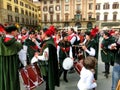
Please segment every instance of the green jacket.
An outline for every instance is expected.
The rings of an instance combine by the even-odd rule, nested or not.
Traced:
[[[22,47],[22,44],[16,41],[15,38],[13,38],[9,41],[8,42],[4,42],[4,38],[0,37],[0,90],[20,90],[19,75],[18,71],[19,67],[19,62],[20,62],[18,57],[18,53]]]
[[[115,43],[115,38],[111,37],[107,38],[109,39],[103,39],[102,43],[102,47],[101,54],[102,61],[107,63],[115,60],[114,59],[115,57],[114,58],[114,53],[112,52],[113,51],[108,48],[110,44],[111,45],[113,43]]]
[[[49,49],[49,54],[48,61],[40,61],[40,67],[42,74],[43,75],[48,76],[48,80],[49,90],[55,90],[55,86],[59,86],[59,82],[58,67],[57,52],[56,48],[54,44],[54,42],[52,38],[49,39],[44,41],[43,40],[42,46],[41,55],[46,47],[47,48]]]

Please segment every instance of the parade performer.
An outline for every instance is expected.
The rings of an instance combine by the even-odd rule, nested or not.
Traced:
[[[97,53],[98,49],[97,51],[98,47],[99,46],[97,46],[95,41],[92,36],[90,31],[86,31],[85,34],[85,40],[82,44],[81,46],[84,52],[83,55],[84,59],[85,58],[88,56],[92,56],[96,58],[97,58],[98,51]],[[95,76],[96,81],[97,79],[97,70],[94,71],[96,71]],[[97,68],[96,67],[96,69],[97,69]]]
[[[71,27],[68,31],[68,41],[70,41],[72,46],[77,45],[79,45],[80,41],[80,39],[78,35],[76,34],[75,33],[74,29],[72,28]],[[76,59],[77,59],[78,49],[78,47],[72,47],[73,58]],[[71,73],[75,72],[74,68],[71,68],[69,72],[70,73]]]
[[[36,52],[40,50],[40,44],[41,44],[40,40],[38,40],[35,36],[35,30],[34,32],[33,30],[29,32],[29,36],[28,37],[25,41],[23,45],[24,52],[25,50],[26,52],[26,59],[28,59],[27,61],[28,65],[31,61],[31,60],[33,57],[35,53]]]
[[[26,28],[27,27],[23,27],[20,34],[18,36],[18,41],[22,43],[23,44],[28,37],[28,32]]]
[[[55,47],[54,41],[52,37],[52,33],[53,34],[55,29],[54,26],[51,26],[51,27],[47,29],[48,28],[43,28],[45,29],[41,30],[41,37],[43,41],[41,45],[42,48],[41,49],[40,55],[39,56],[37,52],[35,55],[35,56],[32,60],[33,62],[34,58],[36,58],[39,60],[41,72],[45,81],[46,81],[46,90],[55,90],[55,86],[59,86],[59,82],[58,67],[57,52],[56,45]]]
[[[96,62],[97,62],[96,58],[89,56],[84,59],[86,60],[83,60],[83,67],[80,73],[80,79],[77,85],[78,89],[81,90],[92,90],[92,89],[97,87],[97,84],[94,78],[94,70],[96,66]]]
[[[102,51],[101,49],[101,56],[102,60],[105,64],[105,77],[108,78],[108,74],[111,72],[109,72],[110,70],[110,63],[113,64],[115,64],[110,62],[114,62],[114,53],[112,52],[113,48],[112,49],[111,44],[115,43],[115,38],[110,35],[106,30],[103,35],[103,39],[104,38],[102,41],[101,46]]]
[[[69,70],[65,70],[62,65],[63,65],[63,62],[65,58],[70,57],[72,59],[73,59],[72,52],[72,46],[70,42],[68,41],[67,36],[68,36],[67,33],[63,33],[62,37],[64,38],[58,43],[57,51],[58,59],[60,67],[59,74],[61,77],[62,73],[64,73],[63,78],[65,82],[68,82],[67,77],[67,71]]]
[[[15,37],[17,34],[17,27],[15,26],[7,26],[5,29],[6,33],[5,37],[0,37],[0,90],[20,90],[19,74],[18,72],[19,66],[19,60],[18,53],[22,48],[22,44],[18,42],[17,41],[15,38]]]

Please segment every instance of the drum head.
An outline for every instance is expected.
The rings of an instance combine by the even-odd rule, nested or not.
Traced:
[[[64,59],[63,64],[63,68],[66,70],[68,70],[72,68],[73,64],[73,60],[70,58],[68,57]]]

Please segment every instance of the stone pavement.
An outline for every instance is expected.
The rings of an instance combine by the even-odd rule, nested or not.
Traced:
[[[98,85],[96,89],[97,90],[111,90],[111,84],[112,80],[111,82],[112,73],[111,75],[112,70],[112,66],[111,69],[110,74],[108,79],[105,78],[103,73],[101,72],[104,71],[104,63],[101,62],[101,60],[99,60],[98,65],[98,76],[97,85]],[[56,90],[78,90],[76,84],[77,86],[77,83],[79,79],[79,75],[76,73],[71,73],[73,74],[68,74],[68,78],[69,82],[68,83],[64,82],[62,77],[61,75],[60,83],[61,81],[60,86],[61,87],[56,87]],[[44,89],[45,87],[45,83],[43,83],[43,84],[35,89],[33,90],[46,90]],[[21,90],[25,90],[25,89],[22,84],[21,82],[21,88],[22,86]]]
[[[103,73],[102,73],[104,70],[104,64],[105,63],[101,62],[100,51],[99,51],[98,66],[98,76],[97,85],[98,85],[96,89],[97,90],[111,90],[112,78],[112,67],[110,67],[110,71],[109,78],[106,79]],[[61,81],[60,86],[61,87],[56,87],[56,89],[54,90],[78,90],[77,87],[77,83],[79,80],[79,75],[76,73],[71,73],[73,74],[68,74],[68,78],[69,82],[67,83],[64,82],[62,77],[61,75],[60,83]],[[43,83],[43,84],[35,89],[33,90],[45,90],[45,83]],[[21,90],[25,90],[25,89],[22,84],[21,82]],[[102,39],[101,37],[100,40],[100,44],[102,40]]]

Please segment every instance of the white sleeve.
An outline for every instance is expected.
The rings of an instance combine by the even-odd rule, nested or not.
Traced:
[[[94,48],[91,47],[89,51],[87,48],[86,52],[91,56],[95,56],[95,52],[96,53]]]
[[[70,58],[73,58],[72,47],[70,45],[70,49],[69,54]]]
[[[23,49],[22,49],[18,52],[19,58],[21,62],[25,67],[27,64],[26,59],[27,61],[27,46],[23,46]]]
[[[70,41],[72,45],[73,45],[76,39],[77,39],[75,35]]]
[[[60,46],[58,44],[57,49],[57,53],[58,63],[59,61],[59,56]]]
[[[42,52],[44,53],[40,56],[38,56],[38,59],[42,61],[47,61],[49,56],[49,49],[47,48]],[[47,57],[46,55],[47,53]]]
[[[94,80],[94,75],[93,74],[89,74],[89,75],[86,81],[87,81],[86,84],[86,88],[88,89],[92,89],[96,87],[97,87],[97,83],[92,81]]]

